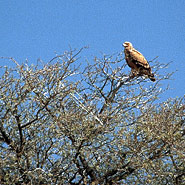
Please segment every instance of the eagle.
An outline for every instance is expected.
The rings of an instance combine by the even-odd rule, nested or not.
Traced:
[[[139,75],[137,76],[147,75],[150,80],[154,82],[156,79],[154,78],[154,74],[152,72],[148,62],[147,61],[143,55],[132,46],[132,43],[128,42],[124,42],[123,45],[125,49],[124,50],[125,55],[125,59],[128,65],[131,69],[131,71],[134,76]]]

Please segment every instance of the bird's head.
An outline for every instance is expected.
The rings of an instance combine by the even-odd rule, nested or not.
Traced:
[[[123,45],[126,49],[130,49],[129,50],[133,48],[132,44],[131,43],[126,41],[126,42],[123,43]]]

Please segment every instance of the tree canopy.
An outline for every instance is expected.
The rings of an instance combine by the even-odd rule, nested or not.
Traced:
[[[13,58],[8,58],[16,67],[1,67],[0,88],[0,184],[91,184],[95,185],[103,184],[182,184],[185,179],[185,165],[184,156],[185,152],[184,137],[185,133],[184,124],[184,112],[185,108],[184,97],[169,99],[163,102],[159,101],[165,87],[161,86],[162,82],[169,79],[171,75],[165,71],[166,65],[159,63],[156,59],[152,60],[153,71],[156,75],[157,80],[155,84],[143,76],[131,78],[122,52],[114,55],[103,55],[99,57],[94,57],[92,62],[80,57],[83,49],[66,51],[63,55],[58,55],[46,63],[41,61],[36,65],[27,63],[21,64]],[[0,60],[8,60],[4,58]]]

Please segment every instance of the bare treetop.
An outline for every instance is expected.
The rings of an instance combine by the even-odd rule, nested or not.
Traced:
[[[3,72],[0,79],[0,157],[0,184],[41,184],[158,184],[182,184],[184,176],[184,102],[184,98],[178,98],[159,103],[155,102],[166,89],[161,86],[161,82],[170,78],[171,74],[159,72],[168,66],[160,63],[155,58],[152,62],[152,70],[156,75],[156,82],[152,83],[144,76],[130,76],[124,57],[123,52],[113,55],[104,55],[100,58],[95,56],[93,61],[87,61],[80,57],[83,48],[79,50],[71,50],[56,56],[47,63],[39,61],[37,65],[21,64],[13,58],[1,58],[15,63],[16,67],[12,69],[8,67],[0,68]]]

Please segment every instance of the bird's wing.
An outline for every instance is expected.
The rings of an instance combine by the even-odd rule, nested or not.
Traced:
[[[141,66],[147,69],[150,68],[150,67],[147,61],[143,55],[138,51],[134,49],[130,52],[130,55],[136,64],[137,65]]]

